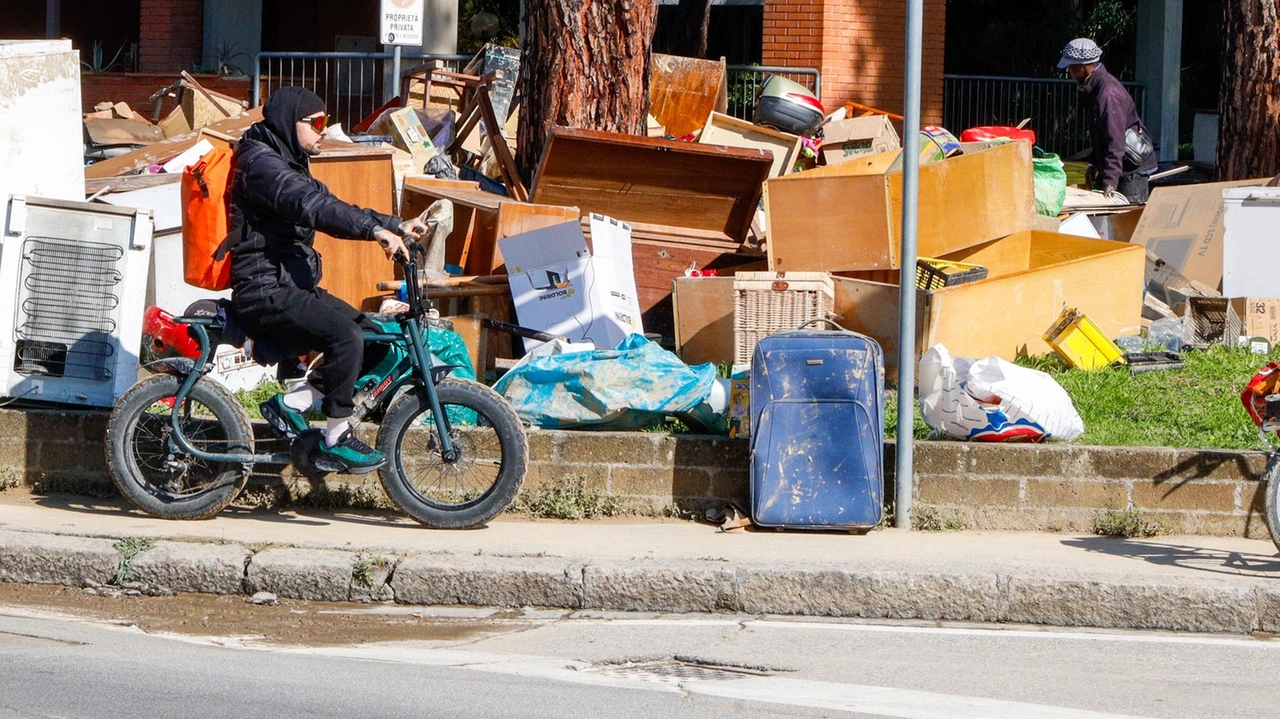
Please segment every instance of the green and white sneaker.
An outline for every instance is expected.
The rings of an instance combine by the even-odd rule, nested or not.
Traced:
[[[260,414],[278,434],[289,439],[293,439],[309,429],[310,425],[301,413],[287,406],[283,400],[283,394],[277,394],[259,405]]]
[[[348,429],[343,434],[337,443],[331,447],[322,442],[318,450],[319,457],[335,462],[345,467],[348,472],[355,474],[359,474],[376,470],[386,462],[386,457],[384,453],[369,446],[360,440]]]

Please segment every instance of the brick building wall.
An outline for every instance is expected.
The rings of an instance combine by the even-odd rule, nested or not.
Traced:
[[[815,67],[822,75],[822,102],[829,112],[851,100],[899,114],[903,112],[905,99],[906,0],[766,0],[764,12],[763,64],[796,67]],[[946,0],[925,0],[922,63],[921,111],[924,123],[940,123],[942,114],[944,45]]]
[[[141,0],[140,15],[141,19],[139,49],[139,71],[145,73],[171,73],[176,74],[182,70],[189,70],[201,61],[203,36],[203,14],[204,0]]]

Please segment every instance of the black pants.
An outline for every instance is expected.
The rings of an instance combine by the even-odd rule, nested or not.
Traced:
[[[240,318],[247,328],[250,336],[266,334],[303,350],[316,350],[323,353],[325,362],[310,375],[309,383],[324,395],[321,408],[326,417],[337,419],[352,416],[354,388],[362,366],[364,347],[362,331],[358,323],[363,314],[343,301],[318,288],[310,291],[293,288],[281,288],[278,292],[289,293],[296,302],[281,302],[288,308],[277,312],[242,313]]]
[[[1146,203],[1149,197],[1149,176],[1136,172],[1120,175],[1116,189],[1127,197],[1132,203],[1139,204]]]

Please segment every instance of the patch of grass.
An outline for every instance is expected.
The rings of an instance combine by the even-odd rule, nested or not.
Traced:
[[[137,555],[155,547],[155,540],[151,538],[130,536],[121,538],[112,546],[122,554],[121,559],[117,567],[114,581],[115,585],[120,586],[130,581],[132,574],[132,562]]]
[[[885,389],[885,407],[884,411],[885,433],[885,439],[893,439],[897,437],[898,408],[898,394],[896,389]],[[914,408],[913,439],[928,439],[932,437],[932,431],[924,422],[920,412],[918,398],[912,402]]]
[[[1182,354],[1187,366],[1181,370],[1151,372],[1131,377],[1127,368],[1118,367],[1092,372],[1070,369],[1057,359],[1035,358],[1018,362],[1048,372],[1064,387],[1084,421],[1086,431],[1077,443],[1114,446],[1153,446],[1231,449],[1267,449],[1240,403],[1239,395],[1245,384],[1267,361],[1280,361],[1280,349],[1267,356],[1216,346],[1204,351],[1189,351]]]
[[[1133,506],[1122,509],[1107,509],[1098,513],[1094,516],[1092,529],[1093,533],[1104,536],[1131,538],[1139,538],[1152,537],[1171,533],[1171,529],[1161,519],[1146,517]]]
[[[251,390],[243,390],[235,392],[236,399],[245,409],[250,419],[262,419],[261,414],[258,408],[261,403],[266,401],[275,395],[283,391],[283,386],[274,380],[267,379]]]
[[[912,528],[919,531],[942,532],[961,531],[966,528],[964,522],[957,516],[953,514],[944,514],[934,507],[927,505],[918,505],[912,509]]]
[[[586,478],[582,475],[570,474],[537,486],[518,495],[511,507],[512,511],[525,514],[534,518],[565,519],[575,520],[602,517],[619,516],[625,512],[620,498],[610,493],[588,487]]]
[[[32,492],[36,494],[70,494],[86,496],[96,499],[105,499],[118,496],[118,492],[114,484],[109,480],[97,476],[85,475],[56,475],[40,479],[32,488]]]
[[[386,557],[366,555],[362,553],[358,555],[353,565],[352,574],[353,582],[365,589],[373,590],[374,573],[376,569],[389,567],[391,563]]]
[[[297,497],[292,504],[299,507],[328,510],[347,509],[387,509],[395,507],[377,485],[367,484],[353,484],[341,483],[331,487],[329,482],[315,485],[310,491]]]

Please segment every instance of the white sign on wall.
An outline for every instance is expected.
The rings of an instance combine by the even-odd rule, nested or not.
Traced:
[[[424,0],[381,0],[380,27],[380,39],[383,44],[421,46],[423,42],[423,31],[425,4]]]

